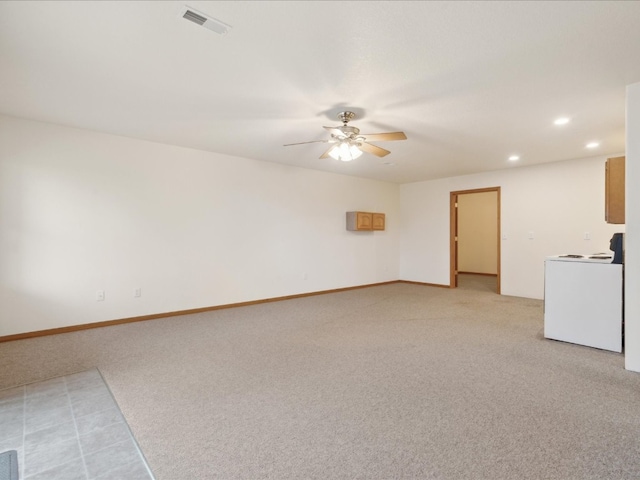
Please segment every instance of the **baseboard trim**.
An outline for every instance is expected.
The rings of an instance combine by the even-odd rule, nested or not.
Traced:
[[[462,271],[458,271],[458,274],[478,275],[482,276],[486,276],[497,277],[497,274],[490,273],[472,272]]]
[[[318,295],[321,295],[346,291],[371,287],[399,283],[414,283],[422,285],[445,287],[442,285],[438,285],[398,280],[348,287],[297,294],[271,298],[206,307],[140,316],[97,322],[22,333],[4,336],[0,336],[0,343],[4,342],[85,330],[150,320],[176,316],[186,315],[211,311],[287,300]]]
[[[451,288],[450,285],[444,284],[438,284],[422,282],[413,281],[405,280],[399,280],[395,283],[401,283],[412,284],[417,285],[434,287],[441,288]]]

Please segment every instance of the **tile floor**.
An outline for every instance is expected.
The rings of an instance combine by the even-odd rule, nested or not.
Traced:
[[[153,480],[153,476],[104,380],[97,369],[0,391],[0,452],[18,450],[19,480]]]

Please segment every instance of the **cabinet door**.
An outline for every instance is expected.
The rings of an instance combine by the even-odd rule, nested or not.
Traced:
[[[607,159],[605,167],[605,222],[612,224],[625,224],[625,157],[615,157]]]
[[[372,213],[364,212],[357,212],[356,229],[359,230],[372,230]]]
[[[375,230],[385,230],[385,214],[383,213],[373,213],[372,216],[372,229]]]

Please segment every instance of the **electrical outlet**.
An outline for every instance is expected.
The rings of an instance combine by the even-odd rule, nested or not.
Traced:
[[[589,240],[591,239],[590,232],[584,232],[584,240]]]
[[[134,290],[134,297],[141,297],[141,287],[140,289],[139,287]]]
[[[96,293],[96,301],[104,301],[105,299],[105,291],[103,290],[98,290]]]
[[[528,234],[528,239],[532,240],[533,238],[534,240],[534,233],[533,231],[529,231]]]

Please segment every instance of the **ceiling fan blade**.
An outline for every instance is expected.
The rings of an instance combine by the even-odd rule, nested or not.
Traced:
[[[367,141],[385,141],[402,140],[406,140],[407,138],[404,132],[388,132],[390,133],[366,134],[361,134],[361,136],[365,137]]]
[[[327,130],[332,134],[338,136],[344,136],[344,133],[340,128],[336,127],[330,127],[324,126],[323,128]]]
[[[335,146],[333,145],[323,153],[319,158],[319,159],[323,159],[329,157],[329,153]]]
[[[387,155],[392,152],[376,146],[365,142],[362,142],[362,144],[359,144],[359,148],[363,151],[377,156],[379,157],[383,157]]]
[[[315,141],[311,141],[303,142],[288,144],[282,145],[285,146],[289,146],[305,144],[316,143],[327,143],[330,141],[328,140],[319,140]]]

